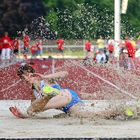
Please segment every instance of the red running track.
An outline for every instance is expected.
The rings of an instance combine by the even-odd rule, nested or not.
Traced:
[[[55,60],[55,69],[56,71],[63,70],[67,70],[69,74],[66,78],[60,81],[59,79],[58,83],[64,88],[70,88],[76,91],[82,99],[122,99],[127,98],[129,97],[125,95],[111,86],[91,74],[93,72],[103,78],[120,87],[137,96],[137,91],[136,93],[132,92],[136,89],[137,86],[137,90],[140,91],[139,84],[138,82],[134,83],[132,78],[128,83],[127,81],[129,78],[123,76],[117,72],[113,69],[105,67],[85,66],[84,67],[92,72],[90,73],[89,73],[81,68],[72,64],[71,61],[73,60]],[[25,82],[20,80],[16,73],[17,68],[21,65],[18,63],[8,67],[0,69],[0,100],[7,99],[30,99],[31,92],[32,92],[29,85]],[[34,60],[27,60],[35,63],[34,66],[37,72],[44,74],[45,73],[51,73],[52,69],[52,60],[42,60],[36,59]],[[139,70],[134,74],[138,77],[140,74]],[[133,83],[134,85],[131,84]]]

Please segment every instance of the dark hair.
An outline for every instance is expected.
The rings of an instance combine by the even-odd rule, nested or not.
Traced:
[[[35,73],[35,70],[32,68],[33,67],[28,64],[23,64],[25,65],[21,65],[17,70],[17,74],[21,79],[25,79],[23,77],[23,75],[25,72],[31,73]]]

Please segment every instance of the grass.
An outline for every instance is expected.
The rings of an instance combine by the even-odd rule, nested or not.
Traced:
[[[72,51],[66,50],[68,51],[64,51],[64,56],[71,56],[84,57],[85,56],[85,52],[81,50],[77,51]],[[45,54],[44,52],[44,56],[46,53],[47,56],[52,55],[57,55],[59,53],[55,52],[46,52]]]

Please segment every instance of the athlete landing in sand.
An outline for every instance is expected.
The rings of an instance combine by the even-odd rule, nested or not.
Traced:
[[[18,68],[18,70],[17,73],[19,77],[27,82],[31,87],[33,92],[31,101],[31,105],[28,107],[27,111],[28,117],[31,117],[35,115],[36,113],[44,111],[50,109],[58,109],[63,111],[66,113],[68,113],[73,116],[84,117],[94,118],[95,116],[97,117],[106,118],[115,117],[119,115],[124,113],[124,110],[118,109],[113,109],[102,111],[93,111],[93,106],[92,109],[88,106],[85,104],[84,103],[77,94],[76,92],[68,88],[66,89],[62,89],[59,84],[51,84],[50,80],[51,81],[54,80],[57,78],[62,78],[68,75],[68,73],[64,71],[44,76],[44,75],[39,74],[35,73],[35,71],[30,65],[26,64]],[[24,116],[18,112],[14,114],[20,118],[24,118],[26,116]],[[13,106],[12,110],[13,108],[16,110]],[[11,111],[15,112],[14,111],[14,110]]]

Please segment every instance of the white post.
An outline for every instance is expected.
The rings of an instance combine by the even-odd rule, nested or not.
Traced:
[[[121,30],[120,23],[120,3],[121,5],[120,1],[122,0],[115,0],[114,11],[114,24],[115,28],[114,29],[114,33],[115,47],[115,57],[117,57],[118,59],[119,55],[119,49],[120,35]]]

